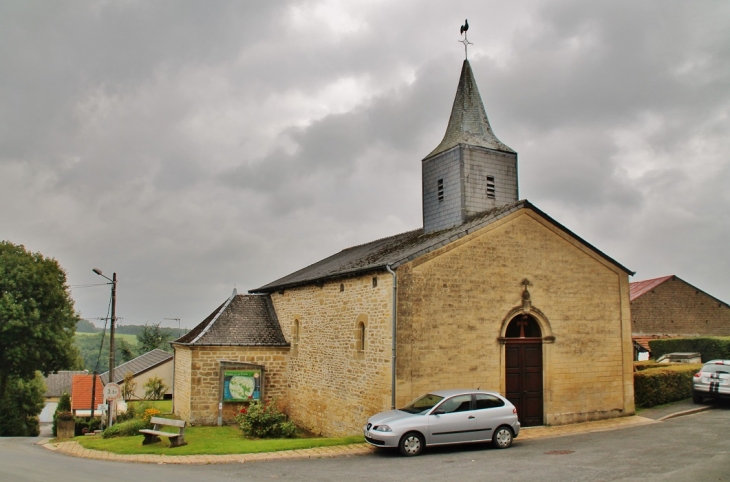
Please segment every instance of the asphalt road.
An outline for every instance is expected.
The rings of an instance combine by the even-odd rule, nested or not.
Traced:
[[[654,424],[605,432],[526,441],[517,440],[512,448],[505,450],[492,449],[489,444],[429,449],[420,457],[404,458],[393,452],[380,451],[368,456],[312,460],[300,460],[200,466],[158,465],[106,462],[74,458],[53,452],[33,444],[38,439],[18,438],[0,438],[0,481],[29,481],[74,482],[172,480],[181,482],[194,481],[288,480],[303,481],[367,481],[396,480],[401,481],[444,480],[481,481],[486,480],[549,481],[730,481],[730,404],[724,404],[716,409],[696,414],[671,419]]]

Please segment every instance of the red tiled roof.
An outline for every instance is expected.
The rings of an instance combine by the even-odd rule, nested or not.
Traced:
[[[671,338],[666,335],[648,335],[646,336],[632,336],[632,340],[640,345],[648,351],[651,352],[650,346],[649,345],[649,341],[658,339],[667,338]]]
[[[72,382],[71,402],[72,410],[88,410],[92,408],[91,399],[92,401],[92,394],[93,374],[87,374],[85,375],[74,375]],[[95,403],[93,405],[94,408],[103,403],[103,386],[100,375],[96,375]]]
[[[670,279],[674,277],[674,275],[670,275],[663,277],[657,278],[641,281],[630,283],[629,290],[630,288],[630,302],[650,291],[661,284]]]

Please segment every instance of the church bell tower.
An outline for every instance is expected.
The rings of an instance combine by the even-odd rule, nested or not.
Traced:
[[[517,153],[499,140],[493,132],[488,120],[469,61],[465,59],[446,132],[440,144],[422,160],[422,188],[424,233],[426,234],[460,225],[474,217],[491,209],[518,201]]]

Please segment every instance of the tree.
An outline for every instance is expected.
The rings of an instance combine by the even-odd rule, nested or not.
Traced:
[[[132,372],[127,372],[124,376],[124,381],[122,386],[122,390],[123,398],[126,401],[131,399],[136,389],[137,384],[134,380],[134,376]]]
[[[101,374],[109,369],[109,334],[96,333],[92,335],[82,335],[76,336],[75,345],[78,349],[83,360],[81,368],[91,371],[98,370]],[[120,361],[125,362],[129,361],[135,357],[134,349],[125,340],[115,337],[115,359],[118,365]],[[103,345],[100,352],[100,346],[102,342],[102,335],[104,339]]]
[[[76,327],[76,332],[89,333],[95,333],[99,331],[93,323],[87,320],[83,319],[78,319]]]
[[[168,387],[161,378],[155,376],[150,378],[144,383],[145,393],[145,399],[150,400],[162,400],[164,393]]]
[[[77,356],[73,341],[78,316],[74,311],[74,305],[66,281],[66,273],[55,259],[45,257],[39,253],[31,253],[21,245],[15,245],[7,241],[0,241],[0,400],[4,400],[12,377],[14,383],[29,382],[35,379],[37,370],[45,374],[64,369],[76,368]]]
[[[137,342],[138,352],[140,355],[156,349],[162,349],[166,351],[171,351],[171,348],[167,342],[171,339],[171,333],[167,330],[161,329],[159,322],[158,324],[146,325],[143,329],[137,336]]]
[[[46,389],[43,375],[37,371],[31,379],[27,380],[14,376],[10,376],[7,381],[7,393],[0,401],[0,436],[37,436],[39,432],[39,421],[38,416],[45,405],[44,393]]]

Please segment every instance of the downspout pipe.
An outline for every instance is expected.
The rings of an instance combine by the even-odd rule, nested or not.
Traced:
[[[392,333],[391,337],[392,341],[391,382],[391,409],[396,409],[396,348],[397,344],[396,335],[396,328],[397,312],[396,308],[397,300],[397,275],[390,267],[390,265],[385,265],[386,269],[392,276],[393,293],[392,298]]]

